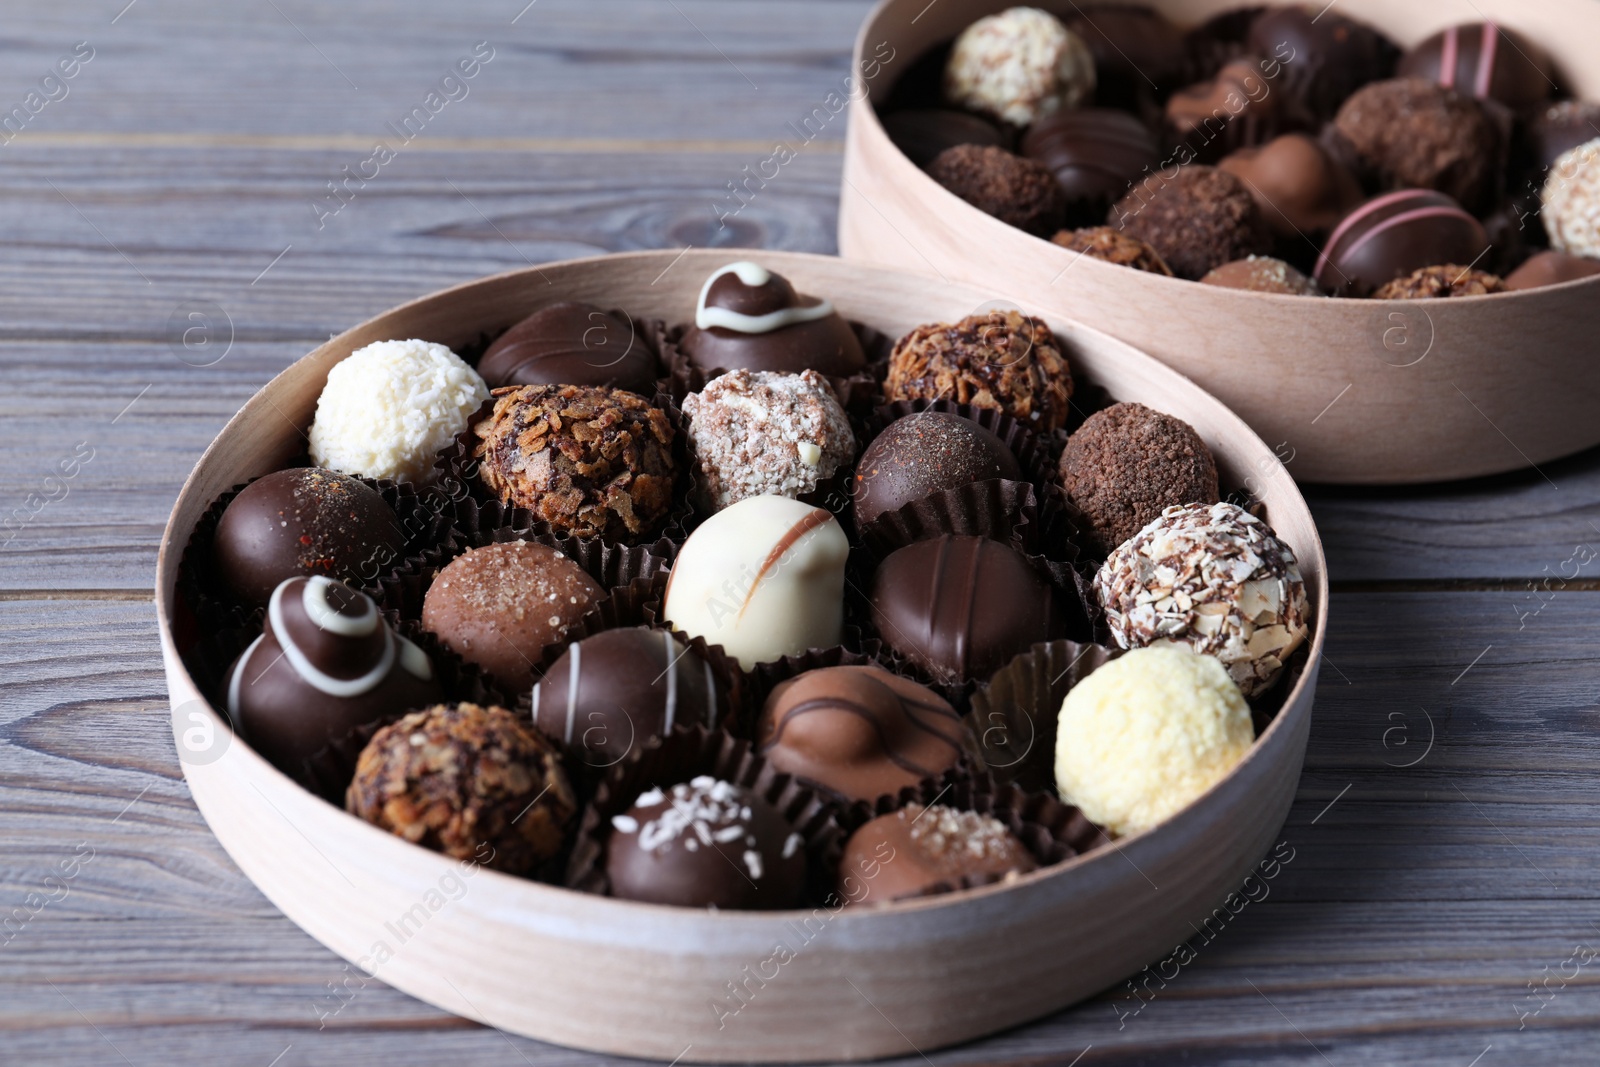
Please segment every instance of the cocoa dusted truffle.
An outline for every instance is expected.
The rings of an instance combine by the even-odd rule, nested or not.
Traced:
[[[932,494],[985,480],[1021,480],[1022,474],[1015,456],[996,435],[969,419],[945,412],[926,411],[904,416],[887,426],[864,452],[856,470],[852,488],[857,522],[862,524]]]
[[[754,262],[740,261],[725,265],[711,274],[703,285],[697,303],[694,322],[677,343],[693,366],[709,373],[738,369],[797,374],[808,369],[833,377],[848,377],[863,371],[867,360],[856,333],[827,299],[797,293],[789,281]]]
[[[1109,224],[1155,248],[1177,276],[1195,281],[1220,265],[1254,254],[1266,254],[1271,248],[1271,235],[1260,209],[1247,186],[1236,176],[1210,166],[1194,165],[1179,168],[1172,177],[1160,173],[1145,180],[1111,209]]]
[[[1374,83],[1358,91],[1340,108],[1332,127],[1384,188],[1421,188],[1443,192],[1473,211],[1488,209],[1494,198],[1504,155],[1501,135],[1481,103],[1448,88],[1421,79],[1405,78]]]
[[[471,860],[509,874],[528,875],[561,853],[578,802],[554,746],[505,708],[464,703],[435,706],[410,714],[377,732],[361,753],[345,800],[349,812],[406,840],[459,860]]]
[[[1314,282],[1288,263],[1272,257],[1252,256],[1216,268],[1200,279],[1201,283],[1221,287],[1282,295],[1311,296],[1323,295]]]
[[[1117,265],[1169,277],[1173,276],[1173,272],[1155,249],[1143,241],[1108,226],[1101,226],[1069,231],[1061,231],[1052,238],[1052,242],[1076,253]]]
[[[1014,310],[995,310],[972,315],[954,324],[932,324],[918,327],[900,339],[891,355],[885,391],[889,400],[947,399],[974,407],[997,409],[1038,431],[1058,430],[1068,419],[1073,386],[1070,368],[1053,334],[1043,321]]]
[[[840,863],[842,895],[853,902],[885,902],[957,890],[971,883],[1017,876],[1037,869],[1038,862],[1006,825],[989,815],[945,806],[913,803],[864,823],[845,844]],[[850,888],[858,877],[864,881],[865,887]]]
[[[1600,137],[1566,153],[1557,160],[1547,177],[1542,193],[1544,224],[1554,250],[1576,255],[1600,258]]]
[[[1092,98],[1096,84],[1095,60],[1086,43],[1052,15],[1035,7],[1015,7],[979,19],[966,28],[953,44],[944,75],[944,94],[950,101],[966,109],[987,114],[1018,127],[1025,127],[1056,110],[1075,107]]]
[[[1388,38],[1371,27],[1320,4],[1271,7],[1255,17],[1245,41],[1247,50],[1259,56],[1275,58],[1283,63],[1283,87],[1316,121],[1331,118],[1343,101],[1364,84],[1391,76],[1400,51]]]
[[[1424,41],[1402,58],[1397,72],[1400,76],[1422,78],[1482,99],[1494,99],[1514,109],[1533,107],[1548,98],[1555,89],[1553,64],[1545,50],[1523,36],[1493,23],[1475,23],[1449,27]]]
[[[1321,239],[1365,198],[1360,185],[1348,168],[1336,161],[1320,143],[1305,133],[1288,133],[1258,147],[1242,148],[1223,159],[1217,166],[1241,179],[1256,199],[1269,226],[1281,240]]]
[[[649,397],[654,394],[658,370],[655,352],[627,315],[577,301],[563,301],[546,306],[518,322],[492,343],[479,362],[478,371],[491,388],[537,384],[613,386]]]
[[[1060,460],[1060,476],[1068,497],[1087,523],[1083,533],[1096,555],[1104,556],[1159,517],[1167,507],[1192,503],[1213,504],[1219,500],[1218,473],[1210,450],[1191,426],[1179,419],[1136,403],[1119,403],[1090,416],[1070,438]]]
[[[539,385],[495,390],[493,412],[474,426],[479,477],[486,488],[507,503],[526,509],[561,533],[581,537],[636,538],[651,531],[670,510],[675,469],[671,448],[674,432],[664,413],[633,393],[605,387]]]
[[[1065,218],[1066,199],[1052,172],[1042,164],[992,146],[958,145],[941,153],[928,167],[928,174],[943,187],[980,210],[1012,226],[1038,236],[1045,236],[1060,228]]]
[[[1432,299],[1483,295],[1506,291],[1505,281],[1494,274],[1458,265],[1441,265],[1423,268],[1388,283],[1374,294],[1374,300],[1399,300]]]

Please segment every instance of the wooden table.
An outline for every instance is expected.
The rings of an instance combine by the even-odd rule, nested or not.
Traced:
[[[450,1016],[373,982],[343,1003],[346,965],[281,916],[223,854],[191,802],[174,753],[150,596],[158,536],[181,481],[225,420],[268,378],[327,336],[396,303],[451,283],[549,258],[686,244],[832,251],[842,117],[723,227],[713,205],[842,80],[865,0],[477,0],[396,10],[372,0],[342,3],[107,0],[88,5],[27,5],[8,14],[0,111],[45,102],[0,150],[0,367],[0,844],[0,1064],[588,1064],[601,1058],[506,1036]],[[1424,491],[1312,493],[1335,580],[1329,650],[1301,792],[1282,834],[1289,860],[1256,901],[1212,938],[1197,937],[1193,963],[983,1043],[922,1056],[908,1046],[904,1063],[1472,1065],[1593,1063],[1592,1028],[1600,1024],[1600,831],[1594,626],[1600,625],[1600,453],[1523,474]],[[326,198],[416,106],[480,40],[494,55],[371,179]],[[93,56],[28,104],[27,93],[83,40]]]

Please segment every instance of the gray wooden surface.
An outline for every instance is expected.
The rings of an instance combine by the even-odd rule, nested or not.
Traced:
[[[843,121],[810,146],[724,231],[710,205],[844,77],[862,0],[501,0],[435,5],[100,1],[12,8],[0,39],[0,111],[8,110],[79,40],[96,55],[0,154],[0,514],[30,516],[0,547],[0,1064],[594,1064],[601,1058],[505,1036],[444,1014],[372,982],[320,1030],[317,1017],[345,965],[278,914],[221,852],[189,799],[171,743],[150,593],[158,535],[183,476],[226,419],[262,383],[329,333],[439,286],[529,262],[611,250],[715,244],[831,251]],[[939,1064],[1587,1064],[1600,1010],[1596,689],[1600,525],[1600,455],[1480,483],[1395,492],[1312,491],[1336,583],[1331,638],[1304,779],[1283,837],[1293,856],[1269,888],[1165,986],[1136,1000],[1125,988],[1028,1027],[925,1058]],[[312,204],[478,40],[496,51],[469,88],[320,231]],[[204,303],[223,308],[234,340],[218,363],[180,359],[169,319]],[[45,479],[83,441],[95,454],[65,485]]]

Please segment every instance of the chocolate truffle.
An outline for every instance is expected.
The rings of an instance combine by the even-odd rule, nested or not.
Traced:
[[[946,149],[959,145],[974,145],[1010,148],[1010,137],[993,124],[975,115],[947,109],[907,109],[884,115],[880,120],[891,141],[918,167],[925,168]]]
[[[577,809],[577,800],[554,746],[505,708],[462,703],[419,710],[380,730],[363,749],[345,799],[349,812],[406,840],[459,860],[469,860],[509,874],[528,875],[563,851],[568,826]]]
[[[1006,545],[985,538],[944,536],[898,548],[879,565],[871,586],[871,617],[881,639],[941,684],[960,684],[972,679],[987,679],[1013,656],[1056,636],[1061,627],[1060,595],[1023,555]]]
[[[1060,459],[1060,477],[1069,500],[1082,515],[1083,536],[1095,555],[1104,556],[1159,517],[1168,506],[1196,503],[1213,504],[1219,500],[1218,476],[1213,456],[1200,436],[1184,421],[1136,403],[1119,403],[1090,416],[1069,439]]]
[[[1315,120],[1329,119],[1352,93],[1369,82],[1389,77],[1399,56],[1399,49],[1381,33],[1363,23],[1344,17],[1320,3],[1314,6],[1301,5],[1270,8],[1256,17],[1245,40],[1249,52],[1281,61],[1283,87]]]
[[[946,892],[1037,870],[1038,862],[1006,825],[991,816],[944,806],[912,803],[903,808],[877,817],[858,828],[846,843],[840,861],[840,893],[853,903],[885,902]]]
[[[1125,112],[1101,109],[1085,108],[1059,112],[1036,123],[1024,136],[1021,147],[1023,155],[1045,166],[1055,177],[1066,200],[1069,218],[1084,222],[1101,222],[1106,208],[1129,189],[1134,180],[1159,165],[1161,157],[1156,139],[1140,121]]]
[[[1504,280],[1507,291],[1518,291],[1556,285],[1600,275],[1600,259],[1593,259],[1556,252],[1542,252],[1532,257]]]
[[[1111,209],[1109,224],[1155,248],[1177,277],[1197,280],[1220,265],[1254,254],[1266,254],[1271,248],[1271,235],[1261,211],[1247,186],[1236,176],[1209,166],[1193,165],[1178,168],[1174,176],[1158,173],[1140,183]]]
[[[1504,281],[1496,275],[1458,265],[1440,265],[1423,268],[1388,283],[1374,294],[1374,299],[1395,300],[1432,299],[1484,295],[1506,291]]]
[[[771,804],[747,788],[704,775],[666,789],[654,788],[640,795],[625,814],[613,816],[604,863],[613,897],[676,906],[742,910],[787,908],[799,904],[805,887],[807,861],[803,839]]]
[[[1399,76],[1425,79],[1481,99],[1494,99],[1514,109],[1528,108],[1548,98],[1555,89],[1552,61],[1541,47],[1521,35],[1492,23],[1474,23],[1451,27],[1426,39],[1403,57],[1397,71]]]
[[[1112,4],[1073,5],[1065,15],[1065,26],[1084,41],[1093,57],[1097,83],[1095,98],[1100,105],[1135,110],[1141,102],[1167,93],[1183,82],[1189,57],[1183,33],[1159,12],[1143,6]]]
[[[842,633],[845,565],[850,546],[842,529],[829,511],[784,497],[761,496],[744,499],[714,514],[690,534],[673,564],[663,603],[663,619],[676,629],[722,647],[744,667],[838,644]]]
[[[856,469],[852,489],[857,523],[865,523],[929,495],[976,482],[992,480],[1021,480],[1022,473],[1016,457],[996,435],[969,419],[945,412],[925,411],[904,416],[887,426],[864,452]]]
[[[391,630],[370,598],[341,582],[318,576],[289,578],[277,587],[269,602],[265,630],[235,661],[226,673],[225,702],[233,724],[256,751],[287,773],[297,772],[303,760],[359,727],[440,700],[443,694],[428,657],[416,645]]]
[[[1574,149],[1559,158],[1549,173],[1542,192],[1544,224],[1554,250],[1575,255],[1600,258],[1600,138]]]
[[[734,370],[712,380],[700,393],[687,396],[682,404],[699,474],[699,503],[708,511],[717,511],[739,500],[764,494],[797,497],[811,493],[854,459],[857,445],[848,419],[826,379],[812,370],[791,374]]]
[[[953,707],[929,689],[872,664],[814,669],[779,683],[766,700],[757,729],[758,752],[777,769],[826,788],[851,800],[874,800],[956,767],[967,731]]]
[[[969,406],[999,410],[1038,432],[1059,429],[1068,419],[1073,386],[1069,365],[1049,328],[1042,320],[1011,310],[994,310],[969,316],[954,324],[931,324],[918,327],[900,339],[892,351],[884,390],[889,401],[946,399]]]
[[[524,690],[533,684],[535,667],[545,646],[563,641],[567,633],[604,595],[604,591],[581,567],[552,547],[521,541],[511,541],[469,550],[442,568],[426,592],[421,617],[422,625],[460,657],[483,668],[512,690]]]
[[[833,377],[848,377],[863,371],[867,360],[856,333],[827,300],[797,293],[786,279],[752,262],[740,261],[723,266],[708,277],[699,294],[694,324],[684,333],[678,344],[693,365],[707,372],[738,369],[796,374],[808,369]]]
[[[637,538],[655,528],[671,508],[675,466],[671,449],[674,431],[665,414],[634,393],[619,389],[573,385],[536,385],[495,390],[493,412],[474,426],[478,475],[485,488],[507,503],[530,510],[559,533],[580,537]]]
[[[1242,148],[1223,159],[1217,166],[1241,179],[1253,194],[1269,226],[1281,240],[1319,240],[1364,199],[1359,182],[1349,170],[1335,160],[1315,139],[1303,133],[1288,133],[1261,146]]]
[[[1096,575],[1094,585],[1116,644],[1125,649],[1176,643],[1216,657],[1247,696],[1259,695],[1271,687],[1290,655],[1307,639],[1310,606],[1294,552],[1264,523],[1230,502],[1172,507],[1113,552]]]
[[[1482,225],[1446,194],[1425,190],[1406,190],[1377,197],[1350,214],[1334,230],[1318,260],[1313,277],[1322,289],[1340,296],[1367,296],[1391,281],[1421,268],[1446,263],[1476,263],[1490,244]]]
[[[1495,196],[1505,153],[1500,134],[1481,102],[1425,80],[1411,78],[1378,82],[1361,89],[1341,107],[1333,124],[1337,135],[1385,189],[1418,188],[1442,191],[1472,210],[1487,210]]]
[[[1530,137],[1537,168],[1548,171],[1562,155],[1600,137],[1600,103],[1581,101],[1564,101],[1545,108],[1532,123]]]
[[[1158,252],[1145,242],[1108,226],[1100,226],[1070,231],[1061,231],[1052,238],[1052,242],[1073,252],[1113,264],[1172,278],[1173,273]]]
[[[1174,94],[1166,104],[1165,127],[1170,144],[1187,146],[1201,162],[1214,162],[1236,148],[1258,145],[1299,124],[1287,110],[1290,105],[1284,93],[1275,90],[1263,68],[1276,69],[1275,62],[1243,57],[1227,62],[1213,79],[1193,85]]]
[[[1252,256],[1217,268],[1200,279],[1201,283],[1221,287],[1283,295],[1306,296],[1321,296],[1321,292],[1311,280],[1290,264],[1272,257]]]
[[[1042,164],[991,146],[959,145],[942,152],[928,167],[928,174],[947,190],[982,211],[1012,226],[1038,236],[1044,236],[1060,228],[1065,218],[1066,199],[1053,174]]]
[[[263,605],[286,578],[316,574],[359,585],[368,583],[400,562],[406,542],[397,517],[378,491],[351,477],[319,468],[293,468],[266,475],[249,484],[227,505],[217,525],[213,550],[222,582],[239,600],[252,605]]]
[[[989,115],[1022,128],[1059,109],[1075,107],[1091,99],[1097,83],[1093,56],[1085,42],[1066,28],[1055,16],[1035,8],[1016,7],[976,20],[956,38],[945,69],[944,92],[947,99],[961,107]]]
[[[477,368],[490,387],[555,384],[559,385],[612,386],[650,397],[654,394],[658,371],[655,353],[627,315],[580,302],[562,301],[540,309],[511,327],[488,347]]]

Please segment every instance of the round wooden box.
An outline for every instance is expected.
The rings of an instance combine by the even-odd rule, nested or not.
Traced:
[[[1012,884],[878,909],[721,914],[604,899],[462,865],[385,833],[302,790],[236,738],[197,757],[185,731],[228,730],[184,668],[173,634],[176,568],[197,520],[219,493],[298,454],[329,368],[373,340],[419,337],[457,347],[505,327],[547,301],[577,299],[679,322],[691,315],[702,279],[733,256],[723,252],[626,254],[548,265],[471,282],[407,304],[337,336],[285,370],[246,404],[207,450],[181,491],[163,539],[157,586],[162,645],[180,756],[194,799],[225,849],[268,898],[311,935],[376,978],[447,1010],[520,1034],[587,1049],[685,1062],[833,1060],[907,1054],[969,1039],[1049,1013],[1106,987],[1191,937],[1196,923],[1236,887],[1273,842],[1297,788],[1326,628],[1327,586],[1322,548],[1306,504],[1269,449],[1226,407],[1169,369],[1121,342],[1057,316],[1048,316],[1076,368],[1120,398],[1145,402],[1189,421],[1214,449],[1225,484],[1253,488],[1301,562],[1317,616],[1309,664],[1279,715],[1233,774],[1169,823]],[[846,315],[896,336],[923,322],[958,318],[995,299],[986,291],[824,257],[762,252],[758,258],[808,292],[828,295]]]
[[[872,106],[918,57],[984,15],[1013,6],[1012,0],[966,0],[929,5],[926,0],[882,0],[859,32],[855,69],[876,58],[882,70],[851,103],[838,241],[843,257],[927,272],[996,289],[1018,303],[1053,310],[1132,343],[1186,374],[1229,405],[1286,458],[1295,477],[1306,482],[1393,484],[1455,479],[1520,469],[1600,444],[1590,370],[1600,325],[1600,277],[1541,290],[1451,300],[1392,302],[1287,297],[1221,289],[1122,268],[1075,254],[999,222],[943,189],[891,144]],[[1379,27],[1406,47],[1449,25],[1492,18],[1538,42],[1554,55],[1577,96],[1600,100],[1600,5],[1591,0],[1438,0],[1428,3],[1343,0],[1338,12]],[[1218,12],[1244,6],[1243,0],[1136,0],[1189,27]],[[1072,13],[1072,0],[1027,0],[1044,9]]]

